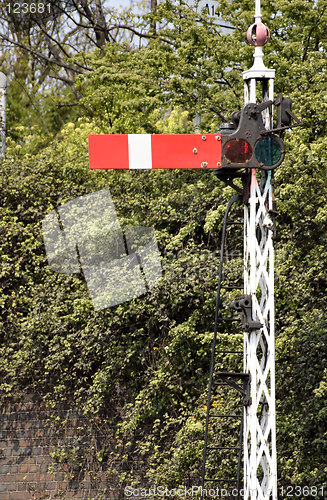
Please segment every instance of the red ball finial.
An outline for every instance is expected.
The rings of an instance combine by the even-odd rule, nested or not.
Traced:
[[[270,37],[270,32],[267,26],[260,22],[257,22],[250,26],[247,32],[247,39],[252,45],[261,47],[265,45],[268,41]]]

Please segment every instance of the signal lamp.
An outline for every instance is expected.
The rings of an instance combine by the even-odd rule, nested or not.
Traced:
[[[225,144],[224,148],[223,153],[227,161],[234,164],[242,164],[247,162],[251,159],[253,151],[251,145],[246,140],[240,139],[233,139]]]
[[[265,167],[275,168],[277,166],[283,161],[284,157],[284,149],[282,141],[276,136],[270,134],[259,139],[255,145],[254,150],[254,154],[258,163]]]

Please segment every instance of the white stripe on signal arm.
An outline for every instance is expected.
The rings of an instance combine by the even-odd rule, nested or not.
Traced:
[[[129,165],[129,169],[152,169],[152,157],[151,138],[151,134],[128,134],[128,143]]]

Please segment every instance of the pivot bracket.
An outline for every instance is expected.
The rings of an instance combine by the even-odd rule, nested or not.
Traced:
[[[252,301],[250,295],[242,295],[240,298],[234,301],[230,304],[230,308],[234,310],[239,313],[241,317],[241,321],[245,331],[250,331],[257,330],[261,329],[263,325],[258,321],[252,320]]]

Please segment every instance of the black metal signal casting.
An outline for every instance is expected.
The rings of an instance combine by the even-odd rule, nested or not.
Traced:
[[[250,103],[245,105],[239,117],[233,114],[233,120],[235,124],[239,120],[237,129],[231,133],[227,134],[222,134],[222,169],[234,170],[242,168],[253,168],[265,170],[272,170],[282,163],[285,155],[285,150],[283,142],[279,137],[266,130],[263,122],[262,111],[272,105],[272,101],[266,101],[261,104]]]
[[[292,112],[292,101],[290,97],[285,97],[280,93],[277,98],[273,103],[276,108],[277,119],[275,127],[269,131],[262,132],[262,134],[268,134],[272,132],[277,132],[282,135],[285,131],[287,129],[300,126],[305,126],[303,122]],[[292,119],[295,121],[292,123]]]
[[[238,312],[241,316],[241,321],[245,330],[248,331],[257,330],[263,327],[261,323],[252,319],[252,301],[250,295],[242,295],[241,297],[230,304],[230,308],[231,308]]]

